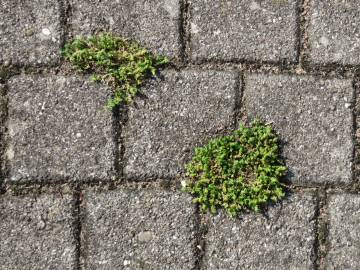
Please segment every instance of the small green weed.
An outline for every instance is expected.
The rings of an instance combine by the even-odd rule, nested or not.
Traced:
[[[111,109],[121,104],[131,104],[134,98],[145,79],[151,76],[155,76],[158,68],[163,65],[169,62],[168,58],[163,56],[156,56],[152,54],[146,49],[141,47],[138,43],[117,37],[109,33],[105,33],[86,38],[82,37],[76,38],[71,43],[66,44],[62,52],[64,58],[70,62],[79,70],[93,73],[91,80],[100,82],[104,82],[114,87],[114,97],[107,102],[107,107]]]
[[[270,125],[266,125],[257,120],[248,127],[241,124],[238,130],[231,135],[211,140],[206,146],[195,149],[195,155],[190,163],[186,167],[188,179],[183,185],[183,190],[189,192],[195,196],[193,201],[200,204],[202,211],[210,210],[211,213],[215,214],[218,207],[224,207],[230,216],[234,216],[241,211],[246,209],[250,209],[258,212],[267,202],[277,202],[285,196],[284,186],[278,181],[286,173],[287,169],[282,163],[279,153],[278,138]]]

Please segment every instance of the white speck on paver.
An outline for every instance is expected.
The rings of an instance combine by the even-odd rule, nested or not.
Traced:
[[[76,133],[76,137],[79,138],[83,135],[80,133]]]
[[[324,36],[322,36],[319,40],[320,44],[324,46],[328,46],[329,44],[329,39]]]
[[[222,32],[220,30],[216,30],[214,33],[214,35],[218,35]]]
[[[257,2],[253,1],[252,1],[250,5],[250,9],[253,10],[261,9],[260,8],[260,6]]]
[[[196,34],[199,33],[200,29],[199,28],[196,24],[192,23],[190,24],[191,32],[192,34]]]
[[[145,232],[140,232],[138,235],[138,240],[141,242],[147,242],[151,241],[154,237],[153,233],[149,231],[143,231]]]
[[[345,108],[350,108],[351,107],[351,103],[345,103]]]
[[[178,1],[176,0],[166,0],[164,5],[163,8],[169,13],[170,17],[176,17],[179,12],[178,3]]]
[[[7,153],[5,153],[8,160],[12,160],[13,159],[15,155],[14,151],[12,147],[9,147],[6,152]]]
[[[48,28],[44,28],[43,30],[42,28],[42,33],[47,36],[49,36],[51,33],[49,29]]]
[[[124,260],[123,265],[125,266],[130,265],[130,261],[128,260]]]

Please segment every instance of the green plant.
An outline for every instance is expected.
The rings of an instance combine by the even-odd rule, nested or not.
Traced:
[[[195,149],[195,155],[190,163],[186,167],[187,175],[188,179],[183,183],[183,190],[189,192],[195,196],[193,201],[200,204],[202,210],[210,210],[211,213],[215,214],[218,207],[224,207],[230,216],[234,216],[241,211],[245,209],[253,210],[258,212],[268,202],[277,202],[285,196],[284,186],[279,181],[281,177],[285,175],[287,169],[282,163],[279,152],[278,138],[270,125],[266,125],[255,119],[248,128],[242,123],[238,130],[231,135],[211,140],[206,146]]]
[[[155,76],[158,68],[163,65],[169,62],[168,58],[161,56],[155,56],[146,49],[141,47],[138,43],[117,37],[109,33],[105,33],[86,38],[80,37],[65,45],[62,53],[65,59],[70,62],[79,70],[94,73],[90,78],[94,81],[100,81],[106,83],[114,88],[114,93],[113,98],[108,101],[107,107],[112,108],[120,104],[131,104],[134,98],[145,79],[151,76]]]

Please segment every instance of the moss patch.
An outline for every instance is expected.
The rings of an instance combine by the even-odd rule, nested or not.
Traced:
[[[93,73],[91,78],[95,81],[100,81],[112,86],[114,90],[113,98],[108,101],[107,106],[110,109],[118,105],[123,104],[127,105],[132,103],[135,96],[138,92],[145,79],[156,75],[157,69],[170,61],[165,56],[155,56],[146,49],[141,47],[138,43],[121,38],[108,33],[102,34],[86,38],[80,37],[65,45],[63,52],[64,58],[74,65],[79,70]]]
[[[210,210],[214,215],[217,211],[217,208],[223,207],[230,216],[234,216],[243,210],[248,209],[259,211],[266,203],[273,202],[277,202],[285,196],[284,188],[279,180],[285,174],[287,170],[280,158],[279,151],[278,138],[270,125],[265,125],[259,121],[255,121],[248,127],[241,124],[239,129],[231,135],[211,140],[206,146],[195,149],[195,155],[190,163],[186,167],[188,179],[184,184],[184,190],[194,195],[194,202],[200,204],[202,210]]]

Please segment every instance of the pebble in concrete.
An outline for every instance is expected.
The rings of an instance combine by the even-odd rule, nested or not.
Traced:
[[[146,98],[137,98],[137,105],[129,108],[129,118],[123,132],[125,148],[125,175],[130,178],[174,177],[183,171],[185,163],[191,159],[195,146],[199,146],[205,143],[216,134],[226,131],[232,125],[235,105],[235,93],[237,85],[235,72],[185,70],[181,72],[171,71],[163,72],[164,79],[155,81],[142,90]]]
[[[283,141],[283,153],[290,171],[288,177],[297,184],[332,183],[350,183],[352,176],[353,136],[353,117],[352,113],[353,101],[353,90],[351,80],[333,79],[325,79],[309,76],[271,75],[261,74],[249,74],[246,78],[245,105],[249,118],[259,118],[273,125]]]
[[[190,12],[191,58],[196,61],[206,60],[231,61],[237,60],[260,61],[284,61],[295,62],[298,54],[297,45],[297,16],[298,6],[300,1],[284,1],[280,0],[272,1],[244,0],[217,1],[207,0],[193,0],[190,6]]]
[[[353,270],[360,269],[360,233],[360,195],[350,194],[338,194],[330,196],[329,200],[328,209],[330,221],[329,224],[329,243],[330,249],[326,257],[326,269],[346,269]]]
[[[7,196],[0,197],[0,268],[9,270],[14,269],[75,269],[76,265],[76,243],[74,229],[74,201],[71,195],[41,195],[36,197],[30,196],[21,196],[17,197]]]
[[[126,189],[107,192],[86,192],[82,207],[84,215],[83,219],[84,259],[85,267],[91,269],[167,269],[172,270],[193,269],[195,265],[195,245],[196,233],[195,208],[191,201],[191,197],[186,194],[178,192],[170,192],[159,189],[137,190]]]
[[[313,269],[315,233],[315,209],[316,203],[314,195],[309,193],[291,195],[282,205],[278,205],[269,209],[266,217],[260,214],[242,214],[240,218],[232,219],[221,213],[210,219],[210,224],[206,238],[206,244],[203,268],[204,270],[219,269],[264,269],[272,270],[305,269]]]
[[[360,19],[359,15],[360,11],[360,2],[356,0],[349,0],[345,1],[339,0],[330,1],[322,0],[311,0],[310,21],[308,33],[309,33],[309,44],[310,50],[309,55],[310,61],[319,64],[327,64],[336,63],[348,65],[356,65],[360,64]]]
[[[62,35],[61,20],[61,9],[59,1],[53,0],[39,0],[25,1],[1,0],[0,17],[0,63],[20,65],[29,65],[56,64],[60,57],[60,47]]]
[[[112,112],[104,109],[110,90],[101,85],[91,82],[87,77],[77,77],[25,75],[13,77],[8,83],[8,105],[9,117],[8,124],[9,142],[6,152],[9,168],[9,180],[14,181],[50,181],[62,179],[68,179],[72,181],[80,181],[92,179],[108,179],[114,175],[114,154],[115,148],[112,132]]]
[[[133,39],[150,48],[160,53],[174,57],[179,56],[181,47],[180,38],[180,22],[181,18],[180,5],[180,0],[164,0],[152,1],[142,0],[138,1],[128,0],[70,0],[72,8],[71,26],[74,35],[89,35],[96,32],[107,31],[114,33],[121,36]]]

